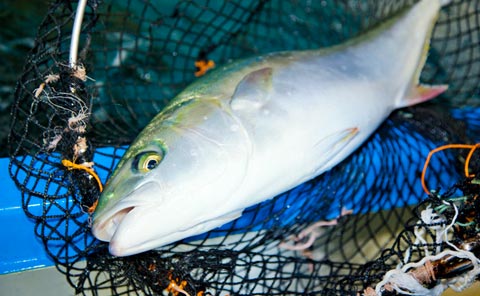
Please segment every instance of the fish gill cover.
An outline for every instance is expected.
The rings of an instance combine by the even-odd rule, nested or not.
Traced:
[[[91,234],[89,216],[104,184],[128,146],[143,128],[172,98],[211,66],[224,64],[235,59],[282,50],[320,48],[340,43],[378,24],[415,1],[88,1],[82,24],[78,65],[69,67],[69,48],[77,3],[73,1],[55,1],[38,31],[34,48],[27,59],[16,89],[9,140],[10,174],[22,193],[22,204],[28,217],[33,218],[32,230],[43,242],[45,249],[78,294],[91,295],[103,292],[113,295],[253,295],[398,295],[415,292],[441,291],[449,285],[461,289],[478,275],[478,181],[473,177],[465,177],[463,171],[469,150],[449,150],[433,155],[426,177],[429,188],[438,189],[428,196],[421,190],[420,175],[427,153],[440,145],[455,143],[476,143],[480,127],[480,1],[454,1],[443,8],[434,31],[427,62],[420,81],[430,84],[449,84],[449,90],[430,103],[396,111],[360,149],[334,169],[273,199],[247,209],[240,218],[208,233],[167,246],[159,250],[121,258],[108,254],[108,244],[97,241]],[[468,164],[470,173],[480,171],[478,153],[473,153]],[[41,211],[28,205],[41,204]]]

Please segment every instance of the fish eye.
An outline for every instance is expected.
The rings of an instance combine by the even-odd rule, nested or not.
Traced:
[[[163,158],[163,155],[155,151],[146,151],[148,152],[143,152],[137,155],[133,163],[133,168],[137,171],[144,173],[146,173],[156,168],[160,163]]]

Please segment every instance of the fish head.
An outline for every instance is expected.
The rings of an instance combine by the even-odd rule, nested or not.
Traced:
[[[236,218],[240,214],[232,214],[230,210],[224,207],[229,202],[225,200],[240,182],[241,160],[240,153],[230,146],[218,143],[195,131],[168,129],[149,134],[147,128],[129,148],[106,185],[93,216],[92,233],[100,240],[110,242],[109,247],[110,253],[117,256],[126,256],[157,248],[209,230]],[[233,158],[232,153],[238,156]]]

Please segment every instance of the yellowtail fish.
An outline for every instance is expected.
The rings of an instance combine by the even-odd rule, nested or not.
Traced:
[[[445,91],[447,86],[428,86],[417,83],[426,58],[430,37],[442,4],[441,0],[422,0],[374,29],[346,43],[325,49],[274,53],[238,61],[217,69],[196,81],[179,94],[168,106],[151,121],[129,148],[114,172],[101,196],[93,218],[93,234],[100,240],[109,242],[109,250],[115,256],[126,256],[157,248],[211,230],[239,217],[245,208],[269,199],[325,172],[346,158],[369,137],[393,110],[426,101]]]

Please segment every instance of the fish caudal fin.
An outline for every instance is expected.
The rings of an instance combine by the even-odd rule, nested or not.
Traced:
[[[399,108],[413,105],[427,101],[435,97],[444,92],[448,89],[448,85],[424,85],[419,83],[420,74],[426,62],[428,53],[430,48],[430,43],[433,30],[441,8],[449,4],[451,0],[422,0],[416,4],[411,13],[413,18],[415,17],[424,21],[424,36],[423,45],[420,49],[421,51],[417,63],[416,69],[412,78],[410,90],[407,90],[403,97],[397,102],[396,107]]]
[[[399,102],[397,107],[399,108],[403,107],[410,106],[424,102],[434,98],[444,92],[448,89],[448,85],[426,85],[418,84],[412,88],[408,94]]]

